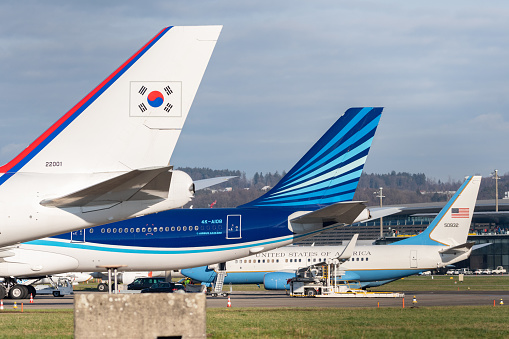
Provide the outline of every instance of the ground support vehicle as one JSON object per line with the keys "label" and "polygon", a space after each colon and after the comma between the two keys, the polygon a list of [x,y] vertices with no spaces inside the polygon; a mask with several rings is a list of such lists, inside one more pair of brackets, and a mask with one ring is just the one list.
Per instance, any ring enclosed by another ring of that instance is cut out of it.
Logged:
{"label": "ground support vehicle", "polygon": [[506,269],[503,268],[503,266],[497,266],[497,268],[491,271],[493,272],[490,273],[495,274],[505,274],[507,273]]}
{"label": "ground support vehicle", "polygon": [[39,295],[51,295],[51,294],[55,297],[64,297],[62,296],[73,294],[72,280],[65,278],[59,278],[56,283],[51,279],[52,284],[47,284],[35,285],[36,294]]}
{"label": "ground support vehicle", "polygon": [[371,292],[362,289],[359,282],[353,281],[348,281],[340,280],[345,271],[338,270],[340,263],[322,263],[304,268],[297,271],[296,277],[292,278],[289,283],[290,287],[289,295],[295,297],[299,296],[304,297],[350,297],[373,298],[400,298],[404,297],[404,293],[382,292]]}

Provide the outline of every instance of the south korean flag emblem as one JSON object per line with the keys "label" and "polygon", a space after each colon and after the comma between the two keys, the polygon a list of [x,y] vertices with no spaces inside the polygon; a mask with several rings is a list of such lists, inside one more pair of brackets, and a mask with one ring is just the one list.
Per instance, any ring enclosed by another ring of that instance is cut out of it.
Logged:
{"label": "south korean flag emblem", "polygon": [[182,112],[181,102],[182,98],[182,83],[177,81],[153,82],[130,82],[130,116],[145,117],[182,117]]}

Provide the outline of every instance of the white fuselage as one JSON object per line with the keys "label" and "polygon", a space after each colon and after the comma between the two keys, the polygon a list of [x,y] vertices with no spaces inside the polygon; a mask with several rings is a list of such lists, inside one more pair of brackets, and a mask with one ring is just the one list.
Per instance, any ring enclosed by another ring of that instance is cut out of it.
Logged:
{"label": "white fuselage", "polygon": [[47,207],[41,205],[41,201],[59,196],[119,175],[119,173],[104,173],[95,175],[65,174],[55,175],[51,174],[17,173],[0,186],[0,247],[85,228],[170,209],[181,207],[191,200],[193,193],[188,189],[192,184],[192,179],[184,172],[174,171],[167,199],[132,201],[126,201],[115,205],[88,211],[80,207],[63,208]]}

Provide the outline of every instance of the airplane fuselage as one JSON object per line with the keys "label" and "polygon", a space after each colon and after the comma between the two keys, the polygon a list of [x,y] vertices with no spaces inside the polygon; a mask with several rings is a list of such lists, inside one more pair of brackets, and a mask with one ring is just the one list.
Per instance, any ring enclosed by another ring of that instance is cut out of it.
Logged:
{"label": "airplane fuselage", "polygon": [[7,275],[23,277],[63,272],[80,271],[98,271],[98,266],[127,265],[126,270],[167,270],[213,264],[284,246],[326,229],[322,227],[300,234],[294,234],[289,227],[288,217],[295,211],[291,210],[268,208],[232,208],[230,209],[183,209],[171,210],[151,215],[64,234],[54,237],[24,243],[11,250],[15,254],[11,263],[9,257],[4,258],[7,262],[0,266],[0,276]]}
{"label": "airplane fuselage", "polygon": [[[409,245],[375,245],[373,246],[356,246],[353,253],[352,257],[342,264],[340,269],[344,272],[341,279],[369,282],[392,280],[429,270],[436,269],[468,257],[468,254],[461,254],[461,257],[449,255],[442,255],[439,251],[447,246]],[[288,277],[292,276],[297,269],[313,265],[338,257],[344,250],[345,246],[313,246],[309,247],[287,246],[287,247],[253,255],[243,258],[226,262],[226,275],[224,283],[244,284],[249,283],[263,284],[265,276],[270,273],[287,272]],[[205,282],[213,282],[216,275],[216,269],[203,266],[182,270],[183,274],[197,280]]]}

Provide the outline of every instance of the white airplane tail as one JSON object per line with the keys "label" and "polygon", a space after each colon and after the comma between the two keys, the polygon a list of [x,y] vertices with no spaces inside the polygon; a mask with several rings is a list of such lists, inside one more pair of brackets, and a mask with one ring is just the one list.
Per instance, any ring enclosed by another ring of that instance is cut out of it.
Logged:
{"label": "white airplane tail", "polygon": [[467,178],[463,185],[462,185],[424,232],[416,236],[394,243],[394,245],[434,245],[457,246],[465,244],[466,242],[476,202],[481,180],[481,176],[472,176]]}
{"label": "white airplane tail", "polygon": [[0,168],[0,185],[16,173],[36,173],[53,174],[127,172],[138,169],[168,166],[170,158],[221,30],[222,26],[203,26],[199,27],[166,27],[130,58],[13,160]]}

